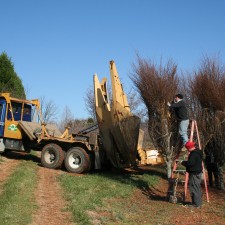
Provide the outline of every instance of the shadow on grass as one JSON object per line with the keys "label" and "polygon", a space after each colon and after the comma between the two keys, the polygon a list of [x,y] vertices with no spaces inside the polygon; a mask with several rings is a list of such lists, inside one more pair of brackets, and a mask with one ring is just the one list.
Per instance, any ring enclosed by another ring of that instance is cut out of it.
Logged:
{"label": "shadow on grass", "polygon": [[122,183],[131,185],[141,190],[142,194],[146,196],[149,199],[157,201],[165,201],[166,199],[165,193],[161,191],[161,190],[157,188],[158,184],[156,181],[149,182],[145,181],[144,177],[141,176],[145,174],[146,174],[154,176],[159,178],[160,181],[160,179],[167,180],[167,177],[165,169],[161,166],[148,166],[144,167],[138,167],[134,169],[114,169],[111,171],[103,171],[105,170],[97,171],[93,171],[89,174],[96,174],[100,176],[107,177],[108,179],[112,179],[118,181]]}
{"label": "shadow on grass", "polygon": [[40,158],[37,156],[30,153],[22,152],[10,151],[8,151],[3,154],[5,158],[12,159],[30,161],[32,161],[38,164],[40,164]]}

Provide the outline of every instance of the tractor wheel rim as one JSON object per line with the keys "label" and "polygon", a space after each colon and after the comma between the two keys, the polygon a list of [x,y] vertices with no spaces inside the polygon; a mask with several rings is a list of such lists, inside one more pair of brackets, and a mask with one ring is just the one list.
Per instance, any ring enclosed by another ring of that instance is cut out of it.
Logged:
{"label": "tractor wheel rim", "polygon": [[55,151],[50,150],[48,151],[44,154],[44,158],[47,163],[49,164],[53,164],[55,162],[55,158],[56,156],[54,152]]}
{"label": "tractor wheel rim", "polygon": [[82,159],[79,154],[73,153],[74,154],[70,154],[68,158],[68,161],[71,168],[76,169],[80,167],[82,163]]}

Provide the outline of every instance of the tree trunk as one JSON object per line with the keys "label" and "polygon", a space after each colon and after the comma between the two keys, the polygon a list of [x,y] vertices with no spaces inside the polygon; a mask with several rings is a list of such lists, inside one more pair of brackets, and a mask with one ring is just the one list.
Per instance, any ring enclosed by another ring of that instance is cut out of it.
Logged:
{"label": "tree trunk", "polygon": [[166,162],[167,168],[167,178],[169,179],[171,177],[172,173],[172,159],[168,159]]}
{"label": "tree trunk", "polygon": [[223,173],[223,166],[220,166],[219,169],[219,175],[218,173],[219,177],[219,189],[224,190],[225,190],[224,184]]}

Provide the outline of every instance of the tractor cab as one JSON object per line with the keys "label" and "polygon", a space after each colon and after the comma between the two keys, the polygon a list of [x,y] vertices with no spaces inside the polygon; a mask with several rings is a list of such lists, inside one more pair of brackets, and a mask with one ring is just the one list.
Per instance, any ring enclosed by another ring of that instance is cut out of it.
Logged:
{"label": "tractor cab", "polygon": [[11,97],[9,93],[1,93],[0,96],[0,137],[13,138],[17,139],[21,139],[21,132],[18,126],[19,121],[25,121],[29,122],[36,121],[41,118],[37,118],[40,113],[40,105],[38,100],[23,100]]}

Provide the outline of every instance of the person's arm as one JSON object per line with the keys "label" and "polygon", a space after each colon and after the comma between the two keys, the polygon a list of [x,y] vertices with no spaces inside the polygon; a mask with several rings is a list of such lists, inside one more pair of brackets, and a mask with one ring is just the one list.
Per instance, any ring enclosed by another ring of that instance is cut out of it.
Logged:
{"label": "person's arm", "polygon": [[190,167],[195,165],[196,160],[195,159],[195,155],[194,154],[190,154],[187,161],[182,161],[181,164],[186,167]]}
{"label": "person's arm", "polygon": [[195,165],[196,162],[195,157],[193,154],[191,154],[188,159],[187,161],[182,161],[181,164],[186,167],[190,167],[194,165]]}
{"label": "person's arm", "polygon": [[187,161],[182,161],[181,164],[186,167]]}

